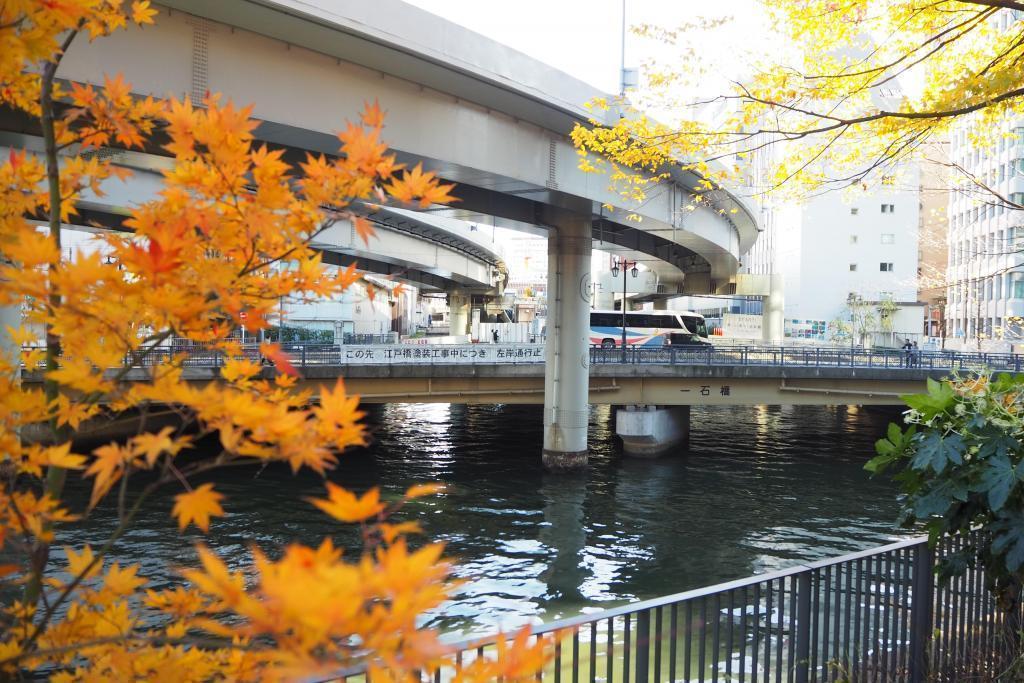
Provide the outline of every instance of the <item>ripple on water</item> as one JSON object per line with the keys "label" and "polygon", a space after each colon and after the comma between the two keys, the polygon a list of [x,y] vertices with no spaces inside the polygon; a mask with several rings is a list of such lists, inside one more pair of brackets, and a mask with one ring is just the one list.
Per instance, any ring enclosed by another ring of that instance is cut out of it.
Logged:
{"label": "ripple on water", "polygon": [[[373,445],[344,455],[330,479],[358,491],[380,485],[384,497],[397,498],[410,484],[440,480],[449,485],[447,495],[409,505],[401,514],[421,521],[427,536],[446,542],[448,553],[460,562],[455,574],[464,581],[451,600],[427,615],[426,624],[473,634],[607,607],[624,601],[667,594],[881,544],[897,537],[895,490],[888,482],[870,479],[862,467],[893,414],[843,407],[769,407],[693,408],[691,449],[654,461],[624,459],[613,437],[612,413],[606,406],[591,409],[590,467],[583,475],[559,476],[541,471],[542,411],[536,406],[388,405],[368,408]],[[209,536],[179,535],[168,517],[172,491],[147,510],[119,548],[118,561],[139,563],[156,588],[178,580],[173,567],[193,561],[192,543],[201,539],[222,554],[231,568],[250,568],[253,543],[274,554],[288,542],[316,543],[326,535],[349,552],[359,552],[359,530],[333,525],[303,499],[323,494],[322,481],[308,474],[293,476],[281,468],[260,472],[224,471],[214,476],[218,489],[227,495],[228,516],[215,522]],[[66,529],[59,544],[101,543],[114,524],[114,510],[101,506],[88,524]],[[70,491],[80,505],[88,499],[87,487],[73,484]]]}

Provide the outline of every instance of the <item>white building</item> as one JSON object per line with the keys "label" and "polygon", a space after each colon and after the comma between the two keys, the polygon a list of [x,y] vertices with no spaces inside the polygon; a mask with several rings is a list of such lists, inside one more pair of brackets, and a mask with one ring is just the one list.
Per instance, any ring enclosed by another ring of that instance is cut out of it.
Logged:
{"label": "white building", "polygon": [[422,313],[417,313],[418,290],[407,286],[398,288],[395,282],[366,274],[362,279],[350,285],[340,297],[332,300],[320,300],[304,302],[284,302],[282,308],[285,326],[314,330],[330,331],[336,342],[361,338],[393,336],[397,341],[397,335],[413,333],[424,322]]}
{"label": "white building", "polygon": [[[1019,340],[1020,328],[1012,319],[1024,315],[1024,259],[1019,252],[1024,236],[1024,212],[1008,206],[994,194],[979,187],[965,176],[955,177],[949,201],[948,216],[949,223],[946,319],[946,337],[972,344],[988,338]],[[996,140],[988,149],[971,143],[970,136],[973,121],[967,119],[954,134],[950,146],[951,159],[1004,198],[1017,205],[1024,204],[1024,121],[1009,121],[995,134]]]}
{"label": "white building", "polygon": [[511,233],[511,231],[503,231],[503,238],[500,246],[504,261],[508,269],[509,279],[505,291],[513,291],[518,298],[544,297],[547,290],[548,265],[547,238]]}
{"label": "white building", "polygon": [[[825,341],[854,335],[859,341],[880,343],[881,339],[867,339],[872,332],[893,332],[898,339],[919,337],[923,328],[923,305],[917,301],[918,234],[920,217],[918,168],[910,164],[886,184],[866,191],[826,192],[803,202],[764,207],[761,222],[764,230],[752,250],[743,258],[743,271],[755,274],[778,274],[782,276],[786,338]],[[856,323],[852,323],[851,300],[858,311]],[[866,318],[874,319],[863,329],[855,329]],[[895,303],[895,311],[889,312],[887,302]]]}

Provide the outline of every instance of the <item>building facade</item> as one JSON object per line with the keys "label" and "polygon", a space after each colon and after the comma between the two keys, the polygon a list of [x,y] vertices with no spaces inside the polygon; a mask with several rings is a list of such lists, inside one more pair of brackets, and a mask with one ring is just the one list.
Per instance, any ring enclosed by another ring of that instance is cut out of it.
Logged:
{"label": "building facade", "polygon": [[920,172],[916,165],[908,164],[877,188],[822,193],[803,202],[766,203],[762,209],[762,234],[752,250],[743,258],[743,272],[765,275],[775,273],[782,276],[785,307],[785,334],[786,338],[825,341],[854,337],[857,342],[882,343],[877,334],[889,334],[901,340],[922,335],[924,307],[918,300],[918,278],[920,206]]}
{"label": "building facade", "polygon": [[992,339],[1020,340],[1021,329],[1015,319],[1024,316],[1024,271],[1020,248],[1024,240],[1024,212],[1018,208],[1024,204],[1024,120],[1008,121],[983,144],[974,142],[974,122],[968,119],[963,122],[954,133],[950,146],[950,159],[968,172],[958,174],[952,179],[948,205],[949,240],[946,291],[946,334],[968,345]]}

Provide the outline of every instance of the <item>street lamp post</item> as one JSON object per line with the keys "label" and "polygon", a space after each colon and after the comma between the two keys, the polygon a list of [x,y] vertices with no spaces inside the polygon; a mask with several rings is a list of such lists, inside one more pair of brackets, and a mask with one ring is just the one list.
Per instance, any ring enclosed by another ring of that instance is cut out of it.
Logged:
{"label": "street lamp post", "polygon": [[631,274],[634,278],[638,277],[637,261],[630,262],[624,259],[616,259],[613,263],[611,270],[613,277],[617,277],[621,268],[623,276],[623,295],[621,303],[622,319],[622,332],[621,345],[623,362],[626,362],[627,352],[627,307],[627,284],[626,271],[630,269]]}

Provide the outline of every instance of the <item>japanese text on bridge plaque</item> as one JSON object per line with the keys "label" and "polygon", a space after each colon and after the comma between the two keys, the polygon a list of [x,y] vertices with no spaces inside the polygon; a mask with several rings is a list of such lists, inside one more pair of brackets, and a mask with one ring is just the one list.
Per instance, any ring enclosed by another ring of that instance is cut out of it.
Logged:
{"label": "japanese text on bridge plaque", "polygon": [[341,361],[346,364],[372,363],[377,364],[430,364],[443,363],[466,364],[489,363],[542,363],[544,359],[544,347],[540,345],[506,344],[475,344],[469,345],[380,346],[341,346]]}

